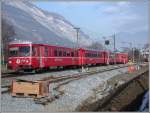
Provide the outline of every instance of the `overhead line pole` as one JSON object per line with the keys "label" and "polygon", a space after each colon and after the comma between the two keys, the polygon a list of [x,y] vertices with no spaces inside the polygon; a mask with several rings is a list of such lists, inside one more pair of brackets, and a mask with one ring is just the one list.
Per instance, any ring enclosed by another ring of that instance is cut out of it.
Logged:
{"label": "overhead line pole", "polygon": [[132,62],[134,62],[134,50],[132,42],[124,42],[122,43],[126,43],[130,45],[130,49],[132,54]]}
{"label": "overhead line pole", "polygon": [[74,30],[75,28],[77,35],[76,33],[77,39],[77,48],[76,46],[77,50],[79,46],[78,44],[79,36],[79,32],[80,28],[74,27]]}
{"label": "overhead line pole", "polygon": [[[76,48],[78,49],[79,48],[79,43],[78,42],[79,42],[79,30],[81,29],[77,27],[74,27],[75,30],[75,29],[77,34],[76,36],[77,36],[77,47]],[[81,69],[83,73],[84,67],[83,67],[83,64],[82,64],[82,67],[81,67],[82,69]],[[83,59],[83,58],[82,58]],[[83,62],[82,63],[83,63]]]}
{"label": "overhead line pole", "polygon": [[113,37],[114,41],[114,59],[115,59],[114,63],[116,64],[116,58],[115,54],[116,48],[116,38],[114,33]]}

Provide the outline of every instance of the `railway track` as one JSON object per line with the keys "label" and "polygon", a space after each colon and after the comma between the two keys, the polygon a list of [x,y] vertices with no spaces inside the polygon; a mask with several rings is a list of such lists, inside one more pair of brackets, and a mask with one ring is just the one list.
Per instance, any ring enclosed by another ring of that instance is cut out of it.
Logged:
{"label": "railway track", "polygon": [[126,65],[122,65],[124,66],[119,66],[107,68],[99,70],[88,71],[79,73],[80,74],[71,74],[63,76],[53,77],[55,76],[46,77],[41,80],[45,80],[43,81],[51,80],[48,82],[52,83],[53,82],[57,82],[63,80],[69,79],[72,78],[83,77],[87,77],[87,76],[95,74],[100,73],[107,71],[109,71],[121,68],[126,67],[128,66]]}
{"label": "railway track", "polygon": [[[58,85],[53,89],[59,92],[58,90],[60,86],[64,85],[72,81],[87,77],[88,76],[95,74],[104,72],[113,70],[125,67],[127,67],[126,63],[125,65],[117,65],[111,66],[107,68],[96,70],[81,72],[77,74],[70,74],[62,76],[58,75],[59,76],[54,76],[44,77],[40,80],[45,81],[46,81],[52,84],[53,83],[58,83]],[[7,88],[8,90],[9,91],[4,90],[6,91],[2,91],[2,93],[7,93],[11,90],[8,89],[10,89],[10,85],[2,85],[1,89],[2,88]],[[13,76],[16,77],[15,79],[17,79],[18,76]],[[11,75],[10,79],[12,77]],[[61,93],[62,95],[62,92]]]}
{"label": "railway track", "polygon": [[[106,68],[102,69],[92,70],[90,72],[90,70],[83,72],[82,72],[75,74],[71,74],[65,75],[59,76],[61,75],[55,76],[43,77],[41,80],[49,82],[51,84],[50,87],[53,84],[55,84],[55,86],[51,88],[49,93],[54,92],[56,93],[53,95],[41,98],[35,98],[33,99],[35,103],[35,104],[39,104],[46,105],[51,102],[57,99],[64,94],[64,90],[63,92],[60,87],[69,83],[76,80],[82,79],[86,77],[91,76],[98,73],[102,73],[108,71],[110,71],[122,68],[127,67],[126,63],[125,65],[117,65],[109,66]],[[2,88],[6,88],[9,90],[6,90],[2,91],[2,94],[7,93],[10,91],[10,87],[9,85],[7,86],[2,86]]]}
{"label": "railway track", "polygon": [[74,69],[76,68],[65,68],[61,69],[53,68],[55,69],[44,70],[38,73],[34,72],[35,71],[31,72],[24,72],[22,71],[18,72],[12,71],[14,72],[7,72],[3,73],[2,71],[2,75],[1,78],[9,78],[14,77],[27,76],[32,74],[33,75],[37,74],[41,74],[53,72],[64,71],[72,70],[76,70],[79,68]]}
{"label": "railway track", "polygon": [[[90,76],[94,74],[100,73],[113,70],[123,68],[128,66],[126,65],[121,65],[117,66],[113,66],[103,69],[90,71],[82,72],[78,74],[71,74],[63,76],[55,76],[45,77],[41,80],[49,82],[50,85],[55,84],[55,88],[54,86],[51,90],[57,92],[55,95],[49,97],[49,96],[42,98],[34,98],[34,102],[37,104],[41,104],[44,105],[48,104],[48,103],[53,101],[57,99],[62,95],[64,94],[64,92],[60,90],[60,87],[69,83],[73,81],[77,80]],[[10,85],[6,85],[8,86],[2,86],[2,88],[6,89],[1,91],[2,94],[7,93],[10,91]]]}
{"label": "railway track", "polygon": [[126,66],[117,66],[119,67],[105,69],[103,70],[88,72],[87,72],[80,74],[66,76],[56,77],[51,77],[43,79],[45,81],[47,81],[52,84],[55,83],[57,83],[57,85],[55,85],[55,86],[52,90],[56,92],[57,92],[57,94],[50,97],[38,98],[36,98],[34,99],[35,103],[40,104],[46,105],[47,104],[50,102],[54,101],[54,100],[59,98],[60,96],[64,94],[64,92],[60,90],[59,90],[62,85],[65,85],[75,80],[78,80],[84,78],[88,76],[90,76],[97,73],[100,73],[113,70],[125,67],[128,67]]}
{"label": "railway track", "polygon": [[[75,69],[71,68],[73,69],[60,69],[62,70],[52,69],[47,71],[39,72],[41,73],[29,72],[8,72],[2,73],[1,79],[2,78],[7,78],[16,77],[27,76],[33,74],[31,75],[39,74],[43,74],[53,72],[63,71],[74,70],[79,70],[79,68]],[[100,67],[99,66],[95,66],[93,67],[89,67],[89,69],[92,69],[96,67]],[[116,65],[108,65],[111,66],[118,66]],[[125,65],[123,64],[117,64],[120,65]],[[107,66],[102,66],[105,67],[109,67]]]}

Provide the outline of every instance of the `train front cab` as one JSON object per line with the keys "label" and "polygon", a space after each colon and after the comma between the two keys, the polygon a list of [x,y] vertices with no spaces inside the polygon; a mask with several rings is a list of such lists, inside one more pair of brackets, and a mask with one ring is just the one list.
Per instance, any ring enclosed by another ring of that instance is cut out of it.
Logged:
{"label": "train front cab", "polygon": [[31,45],[29,44],[11,44],[10,43],[9,48],[8,52],[9,50],[8,65],[8,69],[14,70],[17,71],[23,69],[32,69],[31,58]]}
{"label": "train front cab", "polygon": [[45,46],[38,44],[10,44],[9,47],[9,52],[8,65],[8,69],[10,69],[16,71],[22,70],[26,71],[30,71],[38,69],[42,69],[43,68],[48,67],[49,63],[48,59],[46,58],[48,55],[48,49],[47,51],[48,47],[46,46]]}

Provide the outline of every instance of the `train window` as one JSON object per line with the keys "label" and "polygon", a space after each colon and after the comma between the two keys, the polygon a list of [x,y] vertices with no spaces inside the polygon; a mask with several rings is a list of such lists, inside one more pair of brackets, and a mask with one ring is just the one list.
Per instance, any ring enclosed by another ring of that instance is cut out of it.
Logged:
{"label": "train window", "polygon": [[70,56],[70,51],[67,51],[67,56]]}
{"label": "train window", "polygon": [[30,47],[28,46],[21,46],[23,47],[19,47],[19,56],[29,56],[30,54]]}
{"label": "train window", "polygon": [[97,52],[96,56],[97,54],[97,57],[99,57],[99,53]]}
{"label": "train window", "polygon": [[87,53],[85,53],[85,57],[87,57]]}
{"label": "train window", "polygon": [[63,56],[66,56],[66,51],[64,51],[63,54]]}
{"label": "train window", "polygon": [[32,56],[39,56],[38,48],[33,46],[32,49]]}
{"label": "train window", "polygon": [[78,51],[76,51],[76,57],[78,57]]}
{"label": "train window", "polygon": [[32,47],[32,56],[36,56],[36,48],[34,47]]}
{"label": "train window", "polygon": [[71,56],[74,57],[74,52],[71,52]]}
{"label": "train window", "polygon": [[55,49],[54,52],[54,56],[58,56],[57,51],[57,49]]}
{"label": "train window", "polygon": [[17,56],[18,54],[18,49],[20,48],[16,47],[12,47],[14,48],[9,48],[9,56]]}
{"label": "train window", "polygon": [[88,53],[88,57],[91,57],[91,53]]}
{"label": "train window", "polygon": [[62,56],[62,50],[59,50],[59,56]]}
{"label": "train window", "polygon": [[[102,57],[102,54],[100,53],[98,53],[98,57]],[[105,53],[104,52],[104,54],[105,54]]]}
{"label": "train window", "polygon": [[45,49],[44,54],[46,58],[48,55],[48,47],[45,47]]}
{"label": "train window", "polygon": [[52,48],[50,48],[51,53],[50,56],[52,56],[53,52]]}
{"label": "train window", "polygon": [[53,55],[51,53],[51,49],[52,48],[48,47],[48,56],[49,56]]}
{"label": "train window", "polygon": [[86,53],[86,57],[89,57],[89,55],[90,54]]}

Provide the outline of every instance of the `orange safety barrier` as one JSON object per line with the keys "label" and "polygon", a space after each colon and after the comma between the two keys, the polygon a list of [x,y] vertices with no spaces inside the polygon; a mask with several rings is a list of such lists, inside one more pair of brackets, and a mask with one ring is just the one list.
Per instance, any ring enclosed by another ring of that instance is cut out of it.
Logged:
{"label": "orange safety barrier", "polygon": [[128,66],[128,72],[131,73],[135,70],[134,66],[130,66],[132,65]]}

